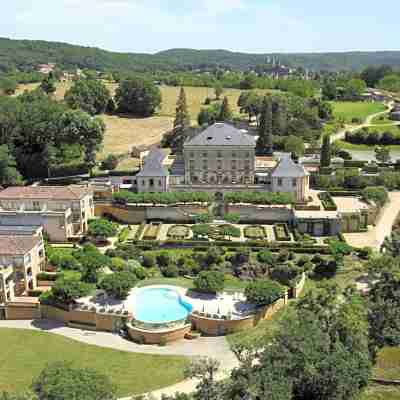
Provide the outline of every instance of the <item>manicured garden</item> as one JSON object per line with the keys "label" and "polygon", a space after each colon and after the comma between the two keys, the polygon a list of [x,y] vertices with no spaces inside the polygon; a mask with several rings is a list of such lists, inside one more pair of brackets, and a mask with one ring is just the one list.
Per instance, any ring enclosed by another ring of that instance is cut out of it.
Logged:
{"label": "manicured garden", "polygon": [[0,331],[0,341],[2,349],[0,353],[0,391],[23,393],[29,388],[32,382],[48,364],[57,361],[66,361],[71,362],[73,366],[83,368],[91,368],[108,376],[117,387],[117,393],[119,397],[151,391],[163,387],[171,385],[182,380],[185,367],[189,364],[189,360],[183,357],[140,354],[120,351],[85,344],[54,334],[29,330],[9,329],[3,327]]}
{"label": "manicured garden", "polygon": [[357,124],[361,123],[370,115],[383,111],[385,111],[386,107],[383,103],[375,102],[363,102],[337,101],[331,103],[334,109],[333,113],[336,120],[342,121],[346,123],[352,123]]}
{"label": "manicured garden", "polygon": [[400,125],[378,125],[380,126],[369,127],[363,128],[354,132],[346,132],[345,138],[345,142],[348,144],[360,146],[370,146],[371,149],[374,146],[400,146]]}

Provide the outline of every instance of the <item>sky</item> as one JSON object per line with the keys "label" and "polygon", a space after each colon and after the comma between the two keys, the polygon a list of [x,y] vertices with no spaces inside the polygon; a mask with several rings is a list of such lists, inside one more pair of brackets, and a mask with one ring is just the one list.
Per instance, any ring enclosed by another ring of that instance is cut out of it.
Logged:
{"label": "sky", "polygon": [[382,3],[371,0],[163,0],[2,0],[0,11],[0,36],[16,39],[35,39],[64,42],[88,46],[93,46],[115,51],[152,53],[173,48],[220,49],[253,53],[289,52],[322,52],[362,50],[400,50],[400,0],[386,0]]}

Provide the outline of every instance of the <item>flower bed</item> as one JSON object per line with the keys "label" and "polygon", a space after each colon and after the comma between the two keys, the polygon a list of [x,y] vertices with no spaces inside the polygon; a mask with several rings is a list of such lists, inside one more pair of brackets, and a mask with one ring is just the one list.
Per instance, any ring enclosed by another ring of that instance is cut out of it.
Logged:
{"label": "flower bed", "polygon": [[190,234],[190,228],[184,225],[175,225],[171,227],[168,230],[167,236],[170,238],[176,239],[180,239],[182,240],[188,238]]}
{"label": "flower bed", "polygon": [[255,226],[248,226],[244,228],[244,236],[249,239],[258,240],[262,240],[267,237],[266,233],[265,228],[262,226],[253,225]]}
{"label": "flower bed", "polygon": [[274,230],[277,242],[278,241],[290,241],[291,239],[290,235],[289,230],[286,224],[281,223],[279,224],[275,224],[274,226]]}
{"label": "flower bed", "polygon": [[143,238],[143,240],[157,240],[157,238],[161,225],[157,224],[150,224],[146,229]]}

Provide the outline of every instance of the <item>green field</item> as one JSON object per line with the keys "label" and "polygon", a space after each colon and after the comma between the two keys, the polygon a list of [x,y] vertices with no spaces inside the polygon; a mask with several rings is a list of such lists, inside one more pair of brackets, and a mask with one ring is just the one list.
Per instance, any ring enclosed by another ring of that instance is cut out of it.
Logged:
{"label": "green field", "polygon": [[41,371],[48,363],[56,361],[69,361],[76,367],[86,367],[95,369],[100,372],[109,376],[118,389],[118,396],[126,396],[154,390],[174,384],[184,379],[183,372],[188,363],[187,359],[183,357],[140,354],[120,351],[84,344],[55,334],[26,330],[1,328],[0,333],[1,352],[0,357],[0,391],[23,392],[29,388],[33,380],[39,375]]}
{"label": "green field", "polygon": [[370,115],[381,112],[386,110],[386,106],[382,103],[372,102],[374,103],[366,102],[331,102],[334,108],[334,115],[335,119],[351,124],[353,118],[357,118],[363,121]]}
{"label": "green field", "polygon": [[362,395],[357,398],[357,400],[400,400],[400,387],[395,386],[370,385]]}

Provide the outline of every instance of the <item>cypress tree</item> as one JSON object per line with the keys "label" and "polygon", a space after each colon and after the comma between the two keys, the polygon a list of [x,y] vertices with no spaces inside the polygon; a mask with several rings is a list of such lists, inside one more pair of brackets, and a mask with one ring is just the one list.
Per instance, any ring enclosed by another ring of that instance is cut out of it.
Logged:
{"label": "cypress tree", "polygon": [[329,135],[324,135],[322,144],[321,151],[320,161],[321,167],[330,167],[331,163],[331,139]]}
{"label": "cypress tree", "polygon": [[272,104],[271,99],[266,96],[263,101],[261,109],[260,121],[259,126],[259,137],[257,143],[256,149],[258,154],[263,155],[273,155],[273,136],[272,113]]}
{"label": "cypress tree", "polygon": [[287,131],[287,112],[286,105],[283,100],[274,98],[272,102],[272,134],[276,136],[282,136],[286,135]]}
{"label": "cypress tree", "polygon": [[181,151],[183,144],[185,140],[185,134],[186,130],[190,127],[190,118],[187,106],[186,95],[183,87],[182,87],[177,101],[176,110],[176,114],[173,126],[173,137],[171,141],[171,147],[176,151]]}
{"label": "cypress tree", "polygon": [[230,121],[232,118],[232,112],[229,105],[228,98],[226,97],[224,97],[221,107],[219,117],[218,115],[218,120],[221,121]]}

